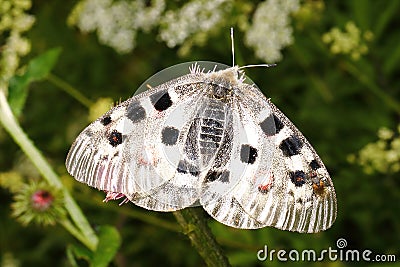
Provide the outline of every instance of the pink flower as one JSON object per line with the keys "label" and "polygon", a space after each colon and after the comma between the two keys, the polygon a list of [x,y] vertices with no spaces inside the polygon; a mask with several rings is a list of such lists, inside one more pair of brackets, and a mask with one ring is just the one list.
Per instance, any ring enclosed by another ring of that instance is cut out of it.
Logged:
{"label": "pink flower", "polygon": [[40,211],[44,211],[48,209],[52,204],[54,200],[54,199],[53,195],[49,192],[45,190],[37,190],[39,191],[34,192],[31,198],[32,203],[32,207],[36,210]]}

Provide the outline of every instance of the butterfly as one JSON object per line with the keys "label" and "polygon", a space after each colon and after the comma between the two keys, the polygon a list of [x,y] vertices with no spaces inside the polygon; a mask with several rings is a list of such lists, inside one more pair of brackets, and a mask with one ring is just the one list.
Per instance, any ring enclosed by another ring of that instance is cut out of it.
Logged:
{"label": "butterfly", "polygon": [[[79,181],[97,189],[107,192],[106,201],[125,198],[123,202],[131,201],[138,206],[155,211],[173,211],[200,205],[217,221],[236,228],[253,229],[270,226],[285,230],[311,233],[329,229],[335,220],[337,211],[335,190],[330,175],[317,153],[303,135],[292,123],[258,88],[245,74],[242,68],[210,62],[195,62],[176,66],[165,70],[149,79],[145,84],[149,89],[134,96],[116,106],[88,126],[79,135],[69,151],[66,161],[67,171]],[[175,75],[170,79],[167,75]]]}

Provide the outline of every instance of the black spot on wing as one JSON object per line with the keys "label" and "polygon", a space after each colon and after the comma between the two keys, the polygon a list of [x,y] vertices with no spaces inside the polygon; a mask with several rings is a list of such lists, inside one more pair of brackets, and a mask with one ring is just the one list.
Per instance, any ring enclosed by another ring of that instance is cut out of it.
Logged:
{"label": "black spot on wing", "polygon": [[176,144],[177,141],[179,136],[179,130],[173,127],[165,127],[162,131],[162,142],[167,145],[172,145]]}
{"label": "black spot on wing", "polygon": [[300,154],[301,149],[303,145],[302,141],[298,138],[295,136],[291,136],[281,141],[279,147],[282,151],[284,156],[288,157]]}
{"label": "black spot on wing", "polygon": [[289,173],[291,181],[296,187],[300,187],[304,184],[305,184],[306,175],[303,171],[299,170],[294,171],[296,172],[291,172]]}
{"label": "black spot on wing", "polygon": [[110,116],[104,116],[106,117],[102,118],[100,122],[105,126],[111,123],[112,121]]}
{"label": "black spot on wing", "polygon": [[142,120],[146,117],[146,112],[145,110],[138,101],[133,101],[135,102],[130,103],[126,111],[126,116],[134,123],[138,122]]}
{"label": "black spot on wing", "polygon": [[109,138],[108,139],[110,144],[114,147],[115,147],[122,143],[122,134],[116,130],[113,130],[109,136]]}
{"label": "black spot on wing", "polygon": [[177,172],[180,173],[187,174],[189,173],[194,176],[198,176],[200,173],[199,169],[198,167],[191,164],[185,160],[180,160],[177,167]]}
{"label": "black spot on wing", "polygon": [[271,115],[269,116],[259,124],[264,133],[268,136],[272,136],[280,132],[284,125],[280,119],[275,115],[273,114],[271,118]]}
{"label": "black spot on wing", "polygon": [[206,183],[216,181],[214,180],[218,180],[224,183],[228,183],[229,181],[230,172],[228,170],[220,171],[210,170],[207,174],[205,178],[205,181]]}
{"label": "black spot on wing", "polygon": [[150,96],[151,103],[152,103],[155,109],[159,111],[163,111],[169,108],[172,104],[172,102],[169,94],[167,90],[162,90],[164,91],[157,92]]}
{"label": "black spot on wing", "polygon": [[314,159],[309,163],[309,165],[312,170],[316,170],[320,168],[321,167],[319,163]]}
{"label": "black spot on wing", "polygon": [[91,137],[94,135],[93,131],[90,129],[88,128],[83,132],[86,136]]}
{"label": "black spot on wing", "polygon": [[245,144],[241,146],[240,157],[241,157],[241,161],[245,163],[252,164],[254,163],[258,155],[257,150],[257,149],[247,144]]}
{"label": "black spot on wing", "polygon": [[274,123],[275,123],[276,133],[279,133],[282,128],[283,130],[284,125],[282,121],[275,115],[273,115]]}

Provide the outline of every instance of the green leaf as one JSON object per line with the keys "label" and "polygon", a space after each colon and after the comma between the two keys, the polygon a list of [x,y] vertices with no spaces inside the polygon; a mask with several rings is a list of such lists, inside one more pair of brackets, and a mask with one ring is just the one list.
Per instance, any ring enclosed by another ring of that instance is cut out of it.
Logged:
{"label": "green leaf", "polygon": [[9,88],[8,101],[15,116],[19,116],[25,103],[27,96],[27,90],[29,82],[26,76],[14,76],[14,77],[10,79],[9,86]]}
{"label": "green leaf", "polygon": [[50,72],[53,68],[61,52],[61,48],[54,48],[31,60],[28,65],[27,70],[26,72],[32,80],[41,80],[45,78]]}
{"label": "green leaf", "polygon": [[397,15],[398,10],[400,2],[398,1],[388,1],[384,6],[386,7],[376,14],[379,14],[377,22],[374,26],[374,38],[375,40],[379,40],[384,31],[390,24]]}
{"label": "green leaf", "polygon": [[50,72],[53,68],[59,56],[61,49],[59,48],[54,48],[44,53],[37,57],[32,59],[29,63],[24,74],[20,76],[15,76],[10,79],[9,88],[8,101],[12,109],[13,113],[17,116],[19,116],[25,104],[28,93],[28,88],[30,84],[35,81],[43,80]]}
{"label": "green leaf", "polygon": [[68,245],[67,250],[67,257],[69,262],[71,266],[76,267],[78,267],[78,265],[75,259],[83,259],[87,261],[88,262],[90,262],[93,256],[92,254],[93,254],[90,250],[84,247],[75,245]]}
{"label": "green leaf", "polygon": [[94,253],[90,266],[93,267],[107,267],[108,265],[113,259],[119,248],[121,243],[121,239],[119,233],[115,227],[109,226],[102,226],[100,229],[98,237],[99,237],[99,242],[96,250]]}
{"label": "green leaf", "polygon": [[384,73],[388,76],[392,75],[393,72],[395,72],[399,65],[400,59],[400,46],[397,44],[400,42],[400,38],[397,36],[393,36],[391,43],[386,46],[386,50],[390,52],[390,56],[384,57],[383,67]]}

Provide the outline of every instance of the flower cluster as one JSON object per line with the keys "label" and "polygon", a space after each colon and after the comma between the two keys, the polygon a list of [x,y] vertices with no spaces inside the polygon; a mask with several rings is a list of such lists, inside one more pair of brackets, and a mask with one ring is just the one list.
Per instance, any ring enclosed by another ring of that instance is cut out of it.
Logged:
{"label": "flower cluster", "polygon": [[288,0],[284,1],[276,0],[266,0],[258,5],[252,20],[252,24],[246,32],[245,39],[246,44],[254,49],[256,56],[268,63],[273,63],[279,61],[282,57],[281,50],[293,42],[290,14],[297,11],[300,5],[299,0]]}
{"label": "flower cluster", "polygon": [[325,8],[325,4],[324,4],[323,0],[307,0],[302,3],[302,4],[298,10],[298,11],[293,14],[294,17],[296,21],[296,25],[298,29],[304,29],[308,26],[319,23],[323,15],[323,12]]}
{"label": "flower cluster", "polygon": [[224,14],[232,8],[232,1],[228,0],[201,0],[199,1],[193,1],[189,2],[179,9],[174,11],[170,10],[166,12],[161,22],[162,27],[160,31],[160,38],[170,47],[174,47],[181,44],[191,36],[200,33],[204,34],[210,32],[213,28],[217,28],[225,19]]}
{"label": "flower cluster", "polygon": [[151,6],[146,6],[147,1],[142,0],[140,1],[133,1],[132,5],[134,5],[135,15],[134,21],[136,29],[141,29],[146,32],[149,32],[154,26],[158,25],[161,16],[165,9],[166,4],[164,0],[153,0]]}
{"label": "flower cluster", "polygon": [[353,60],[358,60],[360,57],[368,52],[368,48],[365,41],[371,41],[373,38],[373,33],[370,31],[365,31],[363,34],[360,29],[356,26],[354,22],[351,21],[346,23],[345,27],[345,31],[341,31],[340,29],[336,27],[332,28],[329,32],[325,33],[322,37],[323,42],[330,45],[330,49],[331,53],[336,54],[349,54]]}
{"label": "flower cluster", "polygon": [[[240,29],[246,31],[245,44],[254,49],[257,56],[267,62],[277,62],[282,58],[281,50],[293,42],[291,22],[290,16],[300,9],[300,0],[267,0],[256,6],[251,24],[248,20],[248,14],[252,12],[254,3],[246,2],[238,4],[231,0],[197,0],[189,1],[177,8],[172,4],[169,10],[166,0],[156,0],[150,1],[140,0],[136,1],[118,0],[82,0],[75,7],[68,20],[68,25],[76,25],[82,32],[91,32],[96,31],[100,42],[113,48],[120,53],[127,53],[132,51],[135,46],[135,39],[139,30],[148,31],[159,26],[159,38],[170,47],[180,46],[178,53],[182,55],[187,54],[192,46],[204,44],[210,34],[214,34],[229,23],[236,23]],[[311,8],[320,10],[324,6],[310,4],[308,9],[304,10],[302,17],[309,15]],[[229,16],[230,21],[226,20]]]}
{"label": "flower cluster", "polygon": [[147,7],[145,0],[131,1],[95,0],[83,0],[77,4],[71,13],[68,19],[68,24],[77,26],[81,31],[86,32],[96,31],[100,42],[111,47],[121,54],[130,52],[135,46],[135,42],[138,29],[148,31],[158,22],[161,15],[165,8],[165,4],[164,0],[155,0],[150,2],[153,4]]}
{"label": "flower cluster", "polygon": [[136,37],[139,30],[147,32],[157,26],[160,26],[159,38],[163,41],[170,47],[192,43],[200,43],[205,40],[209,32],[218,28],[221,23],[225,23],[226,13],[230,11],[233,4],[232,0],[207,0],[190,1],[178,9],[165,11],[166,7],[166,1],[162,0],[144,1],[146,0],[131,1],[121,0],[117,1],[111,0],[82,0],[75,7],[68,19],[68,25],[75,25],[83,32],[91,32],[96,31],[100,42],[111,47],[120,53],[127,53],[132,51],[135,46]]}
{"label": "flower cluster", "polygon": [[55,224],[57,220],[64,218],[66,214],[63,203],[63,194],[58,190],[44,183],[31,182],[29,183],[25,183],[20,186],[19,190],[14,193],[14,201],[12,204],[13,216],[24,225],[26,225],[33,221],[42,225],[51,225]]}
{"label": "flower cluster", "polygon": [[381,128],[378,132],[378,136],[379,140],[373,143],[370,143],[360,150],[357,156],[355,155],[350,155],[348,160],[352,163],[358,162],[364,169],[365,172],[370,174],[375,172],[386,173],[395,173],[400,171],[400,124],[396,132],[387,128]]}
{"label": "flower cluster", "polygon": [[30,9],[31,5],[31,0],[2,0],[0,3],[0,40],[5,40],[0,45],[2,47],[0,51],[1,55],[0,62],[0,87],[6,88],[9,79],[13,76],[19,65],[19,58],[29,53],[31,47],[28,39],[22,37],[22,34],[31,28],[35,20],[33,16],[25,13],[26,10]]}

